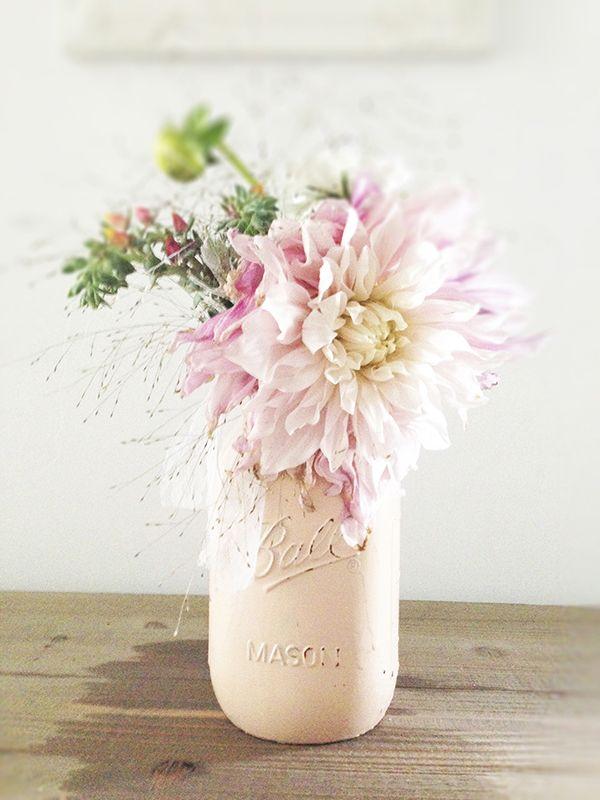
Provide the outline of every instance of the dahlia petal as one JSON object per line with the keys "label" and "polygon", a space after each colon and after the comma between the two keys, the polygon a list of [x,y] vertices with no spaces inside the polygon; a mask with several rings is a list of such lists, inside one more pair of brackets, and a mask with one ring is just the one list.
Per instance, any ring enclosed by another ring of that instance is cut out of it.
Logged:
{"label": "dahlia petal", "polygon": [[259,263],[260,261],[260,257],[257,251],[256,245],[253,237],[240,233],[236,229],[232,229],[228,235],[229,240],[234,250],[240,257],[248,262]]}
{"label": "dahlia petal", "polygon": [[311,353],[315,353],[333,342],[335,335],[335,331],[325,318],[320,309],[314,309],[303,322],[302,331],[302,340]]}
{"label": "dahlia petal", "polygon": [[347,215],[341,241],[341,246],[347,246],[350,244],[358,229],[359,223],[359,217],[356,209],[350,206]]}
{"label": "dahlia petal", "polygon": [[389,416],[382,402],[379,393],[369,381],[362,380],[359,384],[358,399],[358,416],[362,418],[366,424],[369,432],[369,438],[376,442],[382,443],[384,440],[384,421],[385,417]]}
{"label": "dahlia petal", "polygon": [[324,430],[321,446],[321,450],[328,460],[331,468],[334,471],[340,467],[346,455],[349,441],[348,436],[348,416],[341,407],[338,401],[333,397],[325,409]]}
{"label": "dahlia petal", "polygon": [[365,218],[374,203],[382,198],[382,191],[379,185],[368,175],[359,175],[354,184],[350,203],[357,211],[361,220]]}
{"label": "dahlia petal", "polygon": [[499,382],[499,378],[497,374],[491,371],[486,371],[479,376],[479,380],[481,388],[485,390],[488,390],[497,386]]}
{"label": "dahlia petal", "polygon": [[208,407],[208,417],[214,424],[221,415],[229,411],[240,403],[253,392],[256,386],[256,381],[252,376],[242,372],[218,375],[213,384]]}
{"label": "dahlia petal", "polygon": [[425,414],[416,418],[411,424],[411,429],[417,436],[420,443],[425,449],[432,450],[437,450],[446,449],[450,444],[446,420],[442,412],[433,406],[429,406]]}
{"label": "dahlia petal", "polygon": [[240,268],[239,274],[235,281],[235,289],[243,296],[253,295],[260,283],[264,274],[264,270],[261,264],[245,262]]}
{"label": "dahlia petal", "polygon": [[398,258],[399,251],[405,239],[405,233],[406,229],[403,212],[397,207],[390,210],[384,221],[375,228],[371,234],[371,243],[380,265],[381,271],[385,272]]}
{"label": "dahlia petal", "polygon": [[292,344],[301,334],[302,324],[307,312],[307,304],[310,297],[306,289],[298,284],[287,282],[277,284],[269,289],[262,304],[261,308],[270,314],[276,321],[280,331],[277,341],[283,344]]}
{"label": "dahlia petal", "polygon": [[283,420],[279,419],[271,436],[261,440],[261,467],[268,476],[302,465],[318,450],[323,433],[323,427],[322,422],[312,426],[307,425],[290,434],[285,429]]}
{"label": "dahlia petal", "polygon": [[287,432],[291,434],[300,428],[306,425],[315,425],[320,419],[321,412],[327,403],[333,391],[333,387],[326,381],[321,380],[311,386],[299,400],[295,408],[287,416],[285,420],[285,427]]}
{"label": "dahlia petal", "polygon": [[323,373],[323,360],[320,354],[313,355],[304,347],[300,345],[283,352],[280,358],[272,363],[268,376],[268,384],[274,390],[287,394],[304,390],[319,380]]}
{"label": "dahlia petal", "polygon": [[288,278],[289,269],[288,264],[280,247],[269,236],[256,236],[254,239],[256,249],[260,262],[263,266],[265,271],[265,276],[271,277],[274,281],[279,282],[284,281]]}
{"label": "dahlia petal", "polygon": [[324,299],[317,308],[313,309],[303,322],[302,329],[302,340],[310,352],[314,353],[330,344],[335,339],[336,326],[338,319],[345,307],[347,298],[343,292],[338,292]]}
{"label": "dahlia petal", "polygon": [[415,414],[420,413],[422,406],[420,395],[417,387],[412,384],[409,380],[396,380],[383,382],[378,387],[381,394],[393,409],[406,411]]}
{"label": "dahlia petal", "polygon": [[339,384],[340,402],[341,408],[349,414],[354,414],[358,395],[358,381],[353,373],[349,379],[340,381]]}
{"label": "dahlia petal", "polygon": [[366,526],[358,520],[348,515],[341,523],[340,530],[344,539],[349,545],[357,547],[362,546],[366,538],[367,534]]}
{"label": "dahlia petal", "polygon": [[323,264],[320,270],[319,276],[318,295],[318,299],[322,300],[326,293],[332,286],[334,279],[333,271],[331,262],[327,259],[323,259]]}
{"label": "dahlia petal", "polygon": [[245,318],[242,324],[242,334],[230,343],[227,349],[228,359],[259,380],[264,382],[268,381],[275,363],[286,354],[287,350],[286,346],[277,342],[279,327],[271,315],[259,308]]}
{"label": "dahlia petal", "polygon": [[365,246],[360,252],[359,256],[354,268],[354,278],[352,283],[353,297],[359,301],[364,301],[370,298],[373,294],[376,278],[380,270],[380,266],[373,252]]}
{"label": "dahlia petal", "polygon": [[413,323],[434,325],[435,324],[446,324],[456,322],[466,322],[473,318],[479,311],[479,306],[471,302],[451,301],[428,297],[424,301],[420,306],[412,310],[411,315],[411,320]]}
{"label": "dahlia petal", "polygon": [[351,300],[346,306],[346,312],[352,321],[356,324],[360,323],[361,320],[364,315],[365,311],[365,306],[354,300]]}

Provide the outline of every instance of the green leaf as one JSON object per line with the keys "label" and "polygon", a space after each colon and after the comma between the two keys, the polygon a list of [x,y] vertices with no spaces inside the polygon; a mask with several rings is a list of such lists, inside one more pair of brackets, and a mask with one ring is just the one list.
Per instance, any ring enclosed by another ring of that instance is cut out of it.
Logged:
{"label": "green leaf", "polygon": [[250,189],[237,185],[234,190],[234,194],[224,198],[221,206],[229,217],[219,225],[220,230],[234,228],[247,235],[263,235],[267,233],[278,212],[277,200],[269,195],[258,194]]}
{"label": "green leaf", "polygon": [[66,274],[77,272],[82,270],[86,267],[87,261],[84,257],[77,257],[71,259],[64,264],[62,268],[62,272]]}
{"label": "green leaf", "polygon": [[219,118],[208,125],[201,134],[201,141],[207,151],[211,150],[223,140],[229,129],[229,121],[224,118]]}
{"label": "green leaf", "polygon": [[182,131],[187,135],[195,135],[201,132],[206,126],[210,113],[210,111],[208,107],[204,105],[198,105],[190,110],[184,120],[182,127]]}
{"label": "green leaf", "polygon": [[116,294],[119,289],[127,286],[127,276],[134,271],[134,266],[124,253],[103,240],[87,240],[86,245],[88,252],[87,256],[81,256],[68,260],[62,270],[67,273],[75,273],[79,276],[69,292],[69,297],[80,296],[81,305],[96,308],[105,303],[106,296]]}

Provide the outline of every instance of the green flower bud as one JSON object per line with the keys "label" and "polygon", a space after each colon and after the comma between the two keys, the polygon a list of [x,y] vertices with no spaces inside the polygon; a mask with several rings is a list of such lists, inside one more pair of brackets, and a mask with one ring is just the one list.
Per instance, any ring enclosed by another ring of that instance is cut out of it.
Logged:
{"label": "green flower bud", "polygon": [[188,136],[186,136],[180,131],[170,126],[163,129],[156,138],[154,146],[154,155],[157,166],[170,177],[181,182],[189,182],[199,177],[205,169],[206,161],[202,147]]}

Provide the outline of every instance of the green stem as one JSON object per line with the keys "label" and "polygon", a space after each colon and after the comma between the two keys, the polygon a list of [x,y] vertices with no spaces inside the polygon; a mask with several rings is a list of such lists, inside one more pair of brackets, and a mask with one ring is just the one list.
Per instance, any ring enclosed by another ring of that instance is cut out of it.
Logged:
{"label": "green stem", "polygon": [[215,147],[230,164],[250,185],[253,189],[259,193],[263,193],[263,188],[262,183],[258,180],[244,163],[230,147],[225,142],[221,142]]}

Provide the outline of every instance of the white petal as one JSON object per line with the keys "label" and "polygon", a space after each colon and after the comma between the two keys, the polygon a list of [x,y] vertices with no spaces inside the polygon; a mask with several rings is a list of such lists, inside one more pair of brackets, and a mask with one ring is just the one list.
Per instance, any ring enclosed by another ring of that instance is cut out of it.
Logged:
{"label": "white petal", "polygon": [[275,363],[288,352],[288,347],[277,343],[277,337],[279,330],[277,324],[271,315],[260,308],[247,316],[242,323],[242,334],[229,344],[227,350],[227,357],[229,361],[242,367],[245,371],[264,382],[268,382],[271,377],[271,372]]}
{"label": "white petal", "polygon": [[359,224],[359,219],[357,211],[352,207],[349,208],[345,227],[343,233],[341,242],[342,246],[348,246],[356,232]]}
{"label": "white petal", "polygon": [[330,344],[334,340],[337,330],[342,323],[339,318],[345,307],[347,298],[344,292],[338,292],[321,301],[305,319],[302,328],[302,339],[307,348],[314,353]]}
{"label": "white petal", "polygon": [[334,278],[331,262],[327,259],[324,260],[319,273],[318,300],[321,301],[328,289],[332,286]]}
{"label": "white petal", "polygon": [[393,208],[385,219],[371,234],[372,245],[376,253],[382,270],[385,270],[389,265],[405,239],[406,231],[406,227],[403,213],[397,208]]}
{"label": "white petal", "polygon": [[312,354],[332,343],[336,335],[335,331],[325,318],[319,309],[314,309],[303,322],[302,331],[302,340]]}
{"label": "white petal", "polygon": [[284,426],[283,421],[280,417],[272,436],[261,440],[261,465],[265,474],[270,475],[302,465],[313,455],[318,451],[323,434],[323,422],[313,426],[307,425],[297,430],[292,434],[288,434]]}
{"label": "white petal", "polygon": [[365,246],[360,253],[355,267],[356,275],[353,285],[353,296],[356,300],[365,301],[371,297],[379,269],[379,264],[372,250]]}
{"label": "white petal", "polygon": [[307,313],[307,304],[309,300],[309,295],[306,289],[300,285],[289,282],[275,284],[269,289],[261,308],[270,314],[276,321],[280,330],[278,341],[285,344],[290,344],[301,335],[301,324]]}
{"label": "white petal", "polygon": [[345,458],[348,446],[348,417],[334,397],[326,407],[324,426],[324,436],[321,444],[321,448],[324,454],[329,461],[332,470],[337,470]]}
{"label": "white petal", "polygon": [[353,372],[351,378],[347,380],[340,381],[339,385],[340,399],[340,403],[343,410],[350,414],[354,414],[355,410],[358,393],[358,382]]}
{"label": "white petal", "polygon": [[315,383],[304,393],[295,409],[288,415],[285,421],[285,426],[286,430],[290,435],[298,429],[307,425],[315,425],[319,420],[321,412],[334,391],[332,385],[326,381],[320,380]]}

